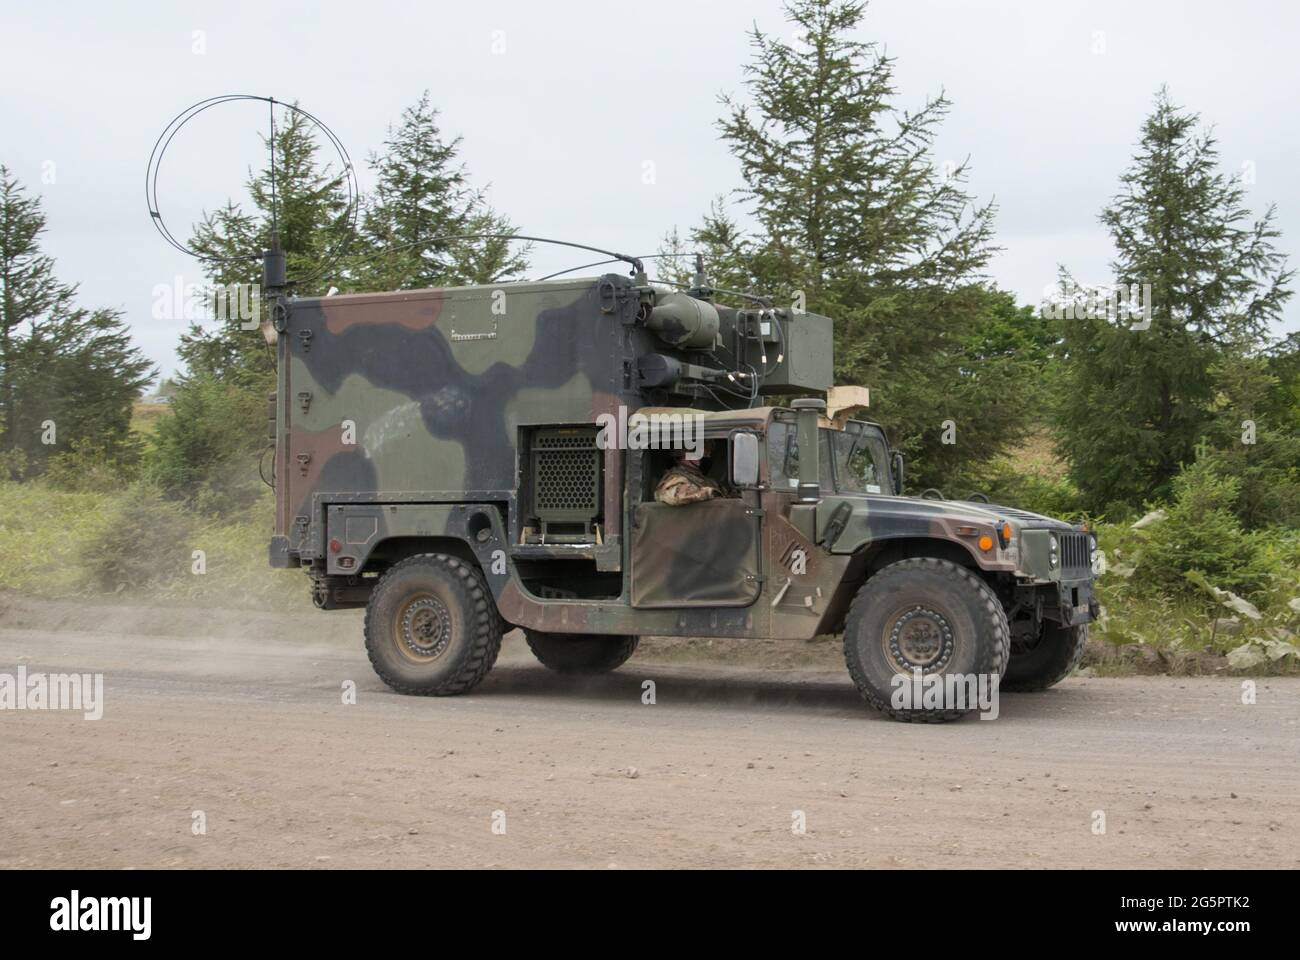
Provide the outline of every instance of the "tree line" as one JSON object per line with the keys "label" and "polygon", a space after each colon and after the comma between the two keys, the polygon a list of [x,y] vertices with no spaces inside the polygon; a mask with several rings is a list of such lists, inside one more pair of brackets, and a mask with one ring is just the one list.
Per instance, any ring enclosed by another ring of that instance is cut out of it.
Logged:
{"label": "tree line", "polygon": [[[781,297],[802,294],[808,309],[835,318],[836,381],[870,386],[875,417],[909,458],[911,482],[961,496],[978,489],[1020,505],[1095,516],[1124,517],[1158,501],[1210,503],[1216,519],[1242,532],[1300,521],[1300,341],[1271,335],[1291,294],[1293,273],[1279,249],[1275,209],[1252,214],[1241,181],[1223,170],[1212,129],[1160,89],[1100,218],[1115,245],[1110,280],[1150,306],[1144,313],[1049,309],[1020,301],[985,275],[996,248],[996,208],[971,194],[967,163],[936,167],[932,148],[951,103],[940,94],[906,110],[896,85],[894,60],[861,37],[866,4],[849,0],[793,0],[785,7],[797,40],[754,29],[737,92],[721,95],[717,132],[736,158],[737,188],[662,242],[661,277],[686,280],[689,253],[701,251],[715,286]],[[261,338],[230,324],[195,321],[183,335],[171,411],[145,446],[130,429],[131,402],[155,373],[129,340],[121,313],[76,307],[76,287],[60,285],[38,242],[45,225],[39,202],[1,167],[0,461],[11,476],[35,476],[63,456],[94,457],[210,510],[222,510],[257,497],[255,457],[264,444],[265,400],[273,386],[274,360]],[[427,92],[404,112],[368,164],[374,180],[347,251],[323,273],[328,254],[348,238],[344,173],[321,158],[309,125],[293,114],[274,131],[277,167],[250,175],[247,198],[208,213],[193,231],[192,246],[216,263],[207,278],[214,284],[257,283],[259,263],[224,259],[269,245],[272,186],[290,276],[320,275],[311,293],[489,283],[522,277],[530,251],[501,240],[433,240],[455,234],[515,232],[460,162],[460,139],[444,134]],[[1030,442],[1048,445],[1067,468],[1064,479],[1041,480],[1020,463]],[[1089,303],[1085,290],[1063,263],[1057,303]],[[56,420],[60,444],[41,444],[39,423]]]}

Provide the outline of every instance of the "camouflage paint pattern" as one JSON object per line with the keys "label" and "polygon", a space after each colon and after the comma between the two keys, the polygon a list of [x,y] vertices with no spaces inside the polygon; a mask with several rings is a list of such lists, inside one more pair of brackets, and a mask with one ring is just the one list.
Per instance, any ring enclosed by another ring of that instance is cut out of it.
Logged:
{"label": "camouflage paint pattern", "polygon": [[[623,276],[603,278],[289,300],[279,333],[276,468],[277,514],[270,561],[276,566],[301,566],[311,574],[326,605],[362,603],[373,580],[361,575],[409,552],[443,549],[477,561],[507,622],[548,632],[806,638],[837,629],[872,551],[939,543],[961,551],[972,567],[1037,583],[1053,580],[1039,557],[1030,570],[1021,554],[1021,531],[1073,530],[1061,522],[986,505],[888,496],[841,494],[825,486],[820,504],[798,504],[792,491],[773,483],[768,456],[759,456],[759,484],[726,498],[672,507],[654,503],[647,450],[603,450],[600,531],[595,543],[527,543],[529,454],[521,439],[535,428],[594,424],[601,415],[701,413],[707,436],[725,442],[737,431],[753,432],[763,449],[776,407],[729,408],[693,381],[649,384],[639,376],[645,359],[706,367],[744,361],[754,314],[719,306],[721,331],[712,351],[679,351],[644,325],[657,291]],[[530,588],[524,563],[616,575],[621,586],[599,597],[551,597]],[[776,380],[806,393],[830,388],[830,356],[822,363],[790,356]],[[830,323],[824,317],[780,315],[786,343],[823,342]],[[998,543],[997,528],[1005,519],[1018,531],[1009,544]],[[986,534],[997,544],[991,551],[977,547]],[[1091,578],[1082,579],[1085,607]]]}

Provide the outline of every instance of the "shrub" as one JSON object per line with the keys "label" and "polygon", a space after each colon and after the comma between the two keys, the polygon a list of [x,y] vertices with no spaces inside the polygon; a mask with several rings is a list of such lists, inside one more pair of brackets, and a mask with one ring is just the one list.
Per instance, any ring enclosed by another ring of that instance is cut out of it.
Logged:
{"label": "shrub", "polygon": [[1239,479],[1222,474],[1212,461],[1201,461],[1183,469],[1173,483],[1174,498],[1163,520],[1151,526],[1141,549],[1134,578],[1139,589],[1152,595],[1183,596],[1197,594],[1197,588],[1184,575],[1189,571],[1198,571],[1213,584],[1240,594],[1253,593],[1268,584],[1268,565],[1257,536],[1244,531],[1233,510],[1239,491]]}
{"label": "shrub", "polygon": [[207,378],[198,378],[185,382],[176,395],[169,413],[158,420],[147,459],[146,476],[169,497],[189,500],[206,513],[224,513],[241,510],[255,502],[263,489],[257,475],[257,456],[265,444],[267,406],[265,384],[238,386]]}
{"label": "shrub", "polygon": [[188,572],[190,567],[192,520],[181,506],[165,499],[154,488],[137,483],[110,503],[106,523],[88,540],[82,555],[82,563],[88,580],[104,591],[135,590],[163,585]]}
{"label": "shrub", "polygon": [[16,481],[24,478],[27,474],[29,464],[26,451],[19,447],[0,452],[0,481],[12,480]]}
{"label": "shrub", "polygon": [[75,492],[110,491],[120,488],[137,478],[139,471],[139,453],[141,445],[139,438],[134,434],[112,451],[104,444],[87,438],[74,440],[69,451],[51,456],[47,461],[45,475],[48,482],[57,489]]}

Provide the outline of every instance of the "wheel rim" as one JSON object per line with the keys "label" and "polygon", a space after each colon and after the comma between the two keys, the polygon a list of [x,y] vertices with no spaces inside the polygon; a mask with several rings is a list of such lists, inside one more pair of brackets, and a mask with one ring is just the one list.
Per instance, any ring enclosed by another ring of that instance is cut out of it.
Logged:
{"label": "wheel rim", "polygon": [[954,632],[948,618],[938,610],[918,605],[895,616],[881,639],[886,658],[901,672],[909,674],[919,670],[924,674],[941,672],[951,661],[955,647]]}
{"label": "wheel rim", "polygon": [[452,633],[452,618],[447,606],[439,599],[430,595],[421,595],[408,600],[397,612],[395,635],[397,648],[408,658],[420,662],[434,661],[443,654],[450,644]]}

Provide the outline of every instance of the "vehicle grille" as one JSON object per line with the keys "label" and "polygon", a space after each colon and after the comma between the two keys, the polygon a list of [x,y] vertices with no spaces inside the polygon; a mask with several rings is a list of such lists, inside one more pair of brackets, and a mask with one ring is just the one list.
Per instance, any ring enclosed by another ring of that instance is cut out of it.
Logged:
{"label": "vehicle grille", "polygon": [[1060,547],[1061,559],[1061,578],[1065,580],[1088,578],[1091,574],[1091,561],[1090,538],[1087,533],[1066,533],[1057,535]]}

